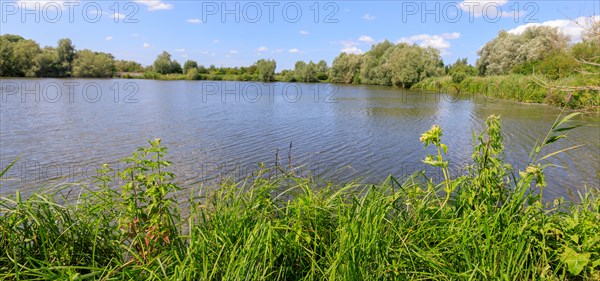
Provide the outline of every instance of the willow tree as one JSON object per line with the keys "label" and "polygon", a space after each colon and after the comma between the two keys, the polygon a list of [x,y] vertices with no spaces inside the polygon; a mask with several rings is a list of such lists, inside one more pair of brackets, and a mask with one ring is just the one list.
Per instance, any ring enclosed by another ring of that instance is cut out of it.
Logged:
{"label": "willow tree", "polygon": [[348,54],[343,52],[335,58],[332,64],[330,71],[330,78],[331,82],[338,83],[360,83],[360,74],[361,60],[362,56],[355,54]]}
{"label": "willow tree", "polygon": [[256,69],[257,73],[258,71],[259,80],[263,82],[271,82],[275,80],[275,74],[276,64],[275,60],[270,60],[260,59],[255,63]]}
{"label": "willow tree", "polygon": [[504,31],[500,31],[497,37],[485,44],[478,52],[479,58],[476,63],[480,75],[497,75],[508,74],[513,67],[533,61],[541,60],[548,56],[553,55],[565,49],[569,40],[569,38],[559,32],[557,28],[542,26],[535,26],[527,28],[522,34],[515,34]]}
{"label": "willow tree", "polygon": [[385,39],[385,41],[375,45],[367,52],[363,55],[361,65],[360,72],[361,82],[365,84],[391,85],[391,80],[390,73],[383,68],[382,63],[386,51],[395,45]]}
{"label": "willow tree", "polygon": [[73,62],[72,73],[73,77],[112,77],[116,71],[114,59],[112,55],[106,53],[94,52],[86,49],[77,52],[76,56]]}
{"label": "willow tree", "polygon": [[400,43],[387,50],[383,58],[382,67],[390,75],[392,85],[399,87],[409,88],[414,84],[428,77],[443,75],[444,71],[443,64],[438,50],[430,47],[424,48],[414,45],[409,45],[405,43]]}

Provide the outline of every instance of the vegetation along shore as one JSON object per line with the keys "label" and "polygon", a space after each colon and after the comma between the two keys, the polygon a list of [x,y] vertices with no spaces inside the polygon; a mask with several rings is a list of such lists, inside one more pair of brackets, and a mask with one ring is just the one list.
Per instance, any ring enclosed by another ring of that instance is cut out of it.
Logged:
{"label": "vegetation along shore", "polygon": [[[473,160],[466,175],[451,179],[446,151],[454,148],[444,145],[443,128],[435,125],[421,135],[420,141],[436,153],[424,157],[423,162],[438,168],[444,176],[438,183],[419,174],[400,179],[391,177],[377,185],[366,185],[358,183],[336,184],[314,181],[282,169],[279,177],[260,171],[248,179],[240,181],[224,181],[217,186],[180,187],[175,184],[176,163],[171,164],[159,139],[150,142],[122,161],[128,165],[120,174],[119,188],[115,188],[110,166],[106,165],[100,170],[93,187],[68,186],[42,189],[24,199],[20,193],[0,199],[0,280],[285,280],[407,280],[425,279],[446,280],[466,279],[473,280],[599,280],[600,276],[600,192],[597,186],[580,195],[579,202],[564,202],[561,198],[548,203],[541,200],[545,186],[544,171],[548,164],[539,163],[561,151],[542,155],[543,148],[562,138],[573,126],[569,121],[578,114],[574,113],[557,119],[549,133],[534,147],[525,170],[516,170],[502,161],[504,149],[500,118],[494,116],[488,117],[486,129],[474,138]],[[177,204],[175,198],[185,198],[186,204]]]}
{"label": "vegetation along shore", "polygon": [[373,46],[365,54],[352,54],[342,53],[334,59],[330,67],[325,60],[295,63],[294,69],[276,72],[276,61],[262,58],[248,67],[227,67],[205,66],[193,60],[187,60],[182,65],[164,50],[152,64],[145,67],[134,61],[116,60],[111,54],[84,50],[76,50],[70,39],[61,39],[56,47],[40,47],[35,41],[16,35],[7,34],[0,36],[0,77],[112,77],[171,80],[203,80],[309,82],[321,82],[384,85],[454,93],[484,94],[492,97],[527,102],[544,103],[597,112],[600,102],[600,22],[596,21],[583,35],[581,42],[573,43],[555,28],[547,27],[530,27],[520,35],[501,31],[496,38],[486,43],[478,52],[479,58],[473,66],[462,58],[451,64],[445,64],[442,60],[439,51],[433,48],[403,43],[394,44],[386,40]]}

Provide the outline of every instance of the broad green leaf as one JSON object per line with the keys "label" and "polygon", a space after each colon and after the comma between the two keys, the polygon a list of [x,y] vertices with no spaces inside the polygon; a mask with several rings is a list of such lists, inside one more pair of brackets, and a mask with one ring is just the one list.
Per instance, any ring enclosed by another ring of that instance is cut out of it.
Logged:
{"label": "broad green leaf", "polygon": [[583,270],[590,260],[590,253],[578,253],[574,250],[565,245],[565,249],[561,256],[560,260],[566,264],[569,272],[573,275],[579,275]]}

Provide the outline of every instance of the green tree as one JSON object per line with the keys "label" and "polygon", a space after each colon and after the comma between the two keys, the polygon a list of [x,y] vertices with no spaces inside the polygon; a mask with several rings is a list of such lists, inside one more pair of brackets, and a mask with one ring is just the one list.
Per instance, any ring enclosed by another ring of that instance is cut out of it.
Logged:
{"label": "green tree", "polygon": [[563,52],[560,52],[547,57],[540,61],[539,62],[535,70],[537,72],[543,73],[547,77],[551,79],[558,79],[564,77],[570,76],[576,72],[580,65],[574,58]]}
{"label": "green tree", "polygon": [[75,47],[72,43],[70,39],[66,38],[58,40],[57,53],[58,59],[57,63],[59,68],[59,73],[57,74],[61,77],[66,77],[71,76],[72,66],[74,60],[76,55]]}
{"label": "green tree", "polygon": [[187,74],[188,71],[193,68],[198,68],[198,65],[196,61],[192,60],[186,60],[183,66],[183,73],[186,74]]}
{"label": "green tree", "polygon": [[391,85],[391,78],[389,74],[383,67],[382,63],[385,55],[390,48],[395,47],[392,43],[387,40],[383,42],[375,45],[367,52],[362,56],[361,66],[360,73],[362,83],[368,84]]}
{"label": "green tree", "polygon": [[418,46],[414,44],[410,45],[404,43],[400,43],[387,51],[383,59],[383,68],[390,73],[392,85],[399,87],[409,88],[414,84],[428,77],[441,75],[444,73],[443,64],[439,54],[439,51],[430,47],[424,48]]}
{"label": "green tree", "polygon": [[275,80],[275,74],[276,64],[275,60],[270,60],[260,59],[254,64],[256,67],[258,74],[258,79],[261,81],[266,82],[270,82]]}
{"label": "green tree", "polygon": [[321,60],[317,63],[316,67],[317,77],[318,80],[327,80],[328,78],[329,68],[326,61],[325,60]]}
{"label": "green tree", "polygon": [[73,62],[73,77],[112,77],[115,72],[115,65],[113,56],[109,54],[105,53],[92,52],[92,51],[85,49],[86,50],[78,51],[74,61]]}
{"label": "green tree", "polygon": [[32,40],[27,40],[22,37],[17,35],[7,34],[0,36],[0,76],[7,77],[19,77],[28,76],[30,77],[35,76],[35,72],[37,68],[35,57],[42,52],[42,51],[37,43]]}
{"label": "green tree", "polygon": [[250,75],[254,75],[258,69],[256,65],[253,65],[249,67],[248,66],[247,73]]}
{"label": "green tree", "polygon": [[56,49],[51,47],[45,47],[40,54],[36,55],[35,62],[36,66],[35,75],[38,77],[58,77],[60,74],[61,66],[58,62],[58,53]]}
{"label": "green tree", "polygon": [[465,78],[469,76],[473,76],[477,75],[477,69],[473,66],[469,65],[467,62],[467,58],[462,58],[464,59],[459,58],[456,62],[448,67],[447,73],[452,77],[452,81],[456,83],[461,83]]}
{"label": "green tree", "polygon": [[168,52],[164,51],[156,58],[156,59],[153,64],[153,70],[158,73],[163,74],[167,74],[172,73],[172,65],[171,56]]}
{"label": "green tree", "polygon": [[35,72],[37,68],[35,61],[36,56],[42,52],[39,46],[35,41],[31,40],[20,40],[14,44],[14,60],[16,71],[17,76],[35,77]]}
{"label": "green tree", "polygon": [[286,82],[297,82],[296,78],[295,80],[294,71],[292,70],[283,70],[282,72],[281,70],[280,76],[282,77],[281,79]]}
{"label": "green tree", "polygon": [[207,74],[209,73],[207,68],[205,66],[201,65],[199,65],[198,68],[198,72],[202,74]]}
{"label": "green tree", "polygon": [[14,43],[21,40],[25,40],[21,37],[16,35],[8,34],[0,36],[0,76],[5,77],[12,77],[17,76],[16,73],[17,73],[15,57],[14,52]]}
{"label": "green tree", "polygon": [[116,71],[119,72],[144,72],[144,69],[140,63],[134,61],[122,60],[116,60],[115,63]]}
{"label": "green tree", "polygon": [[300,82],[304,82],[304,70],[306,67],[306,63],[303,61],[297,61],[294,66],[294,78],[295,80]]}
{"label": "green tree", "polygon": [[303,82],[318,82],[317,70],[317,66],[318,65],[311,61],[303,68],[302,74]]}
{"label": "green tree", "polygon": [[569,40],[568,37],[563,35],[555,28],[544,26],[536,26],[527,28],[522,34],[512,34],[502,30],[497,37],[485,44],[483,48],[478,51],[480,57],[477,61],[476,65],[480,75],[495,75],[508,74],[512,68],[520,64],[525,64],[534,61],[543,59],[547,56],[555,54],[565,49]]}
{"label": "green tree", "polygon": [[183,71],[182,68],[181,64],[176,60],[173,60],[171,64],[171,69],[170,73],[178,74],[182,74]]}
{"label": "green tree", "polygon": [[360,80],[359,74],[360,75],[361,62],[362,56],[355,54],[348,54],[343,52],[335,58],[332,64],[330,71],[330,81],[337,83],[358,83]]}
{"label": "green tree", "polygon": [[191,80],[200,80],[202,77],[200,73],[199,73],[197,68],[191,68],[187,70],[186,75],[186,79]]}

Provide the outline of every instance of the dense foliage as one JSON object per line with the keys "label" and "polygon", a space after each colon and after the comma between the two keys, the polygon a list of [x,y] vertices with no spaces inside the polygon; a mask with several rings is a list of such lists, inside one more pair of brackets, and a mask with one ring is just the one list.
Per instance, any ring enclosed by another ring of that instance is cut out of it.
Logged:
{"label": "dense foliage", "polygon": [[600,21],[594,21],[583,33],[581,42],[573,44],[555,28],[543,26],[531,26],[519,34],[501,31],[496,38],[488,42],[478,51],[479,57],[474,66],[468,64],[466,59],[459,59],[453,64],[444,65],[438,50],[404,43],[394,44],[386,40],[374,45],[365,54],[350,54],[342,52],[333,61],[330,68],[324,60],[313,62],[297,61],[292,70],[286,70],[276,73],[276,61],[271,59],[261,59],[247,67],[206,67],[193,60],[187,60],[183,67],[164,50],[150,66],[145,67],[133,61],[115,60],[112,55],[85,50],[77,51],[69,39],[60,39],[56,47],[41,47],[34,41],[8,34],[0,36],[0,77],[110,77],[116,75],[126,78],[207,80],[311,82],[327,81],[337,83],[368,84],[460,92],[466,90],[482,89],[481,85],[497,78],[503,82],[502,94],[496,93],[491,95],[522,101],[567,105],[574,108],[593,108],[599,105],[600,47]]}
{"label": "dense foliage", "polygon": [[258,74],[258,80],[264,82],[270,82],[275,81],[275,74],[276,64],[275,60],[270,60],[260,59],[262,60],[258,60],[255,64]]}
{"label": "dense foliage", "polygon": [[[111,77],[115,74],[116,68],[114,59],[112,55],[104,53],[99,53],[86,50],[77,51],[69,38],[59,40],[56,48],[52,47],[48,47],[40,48],[38,44],[32,40],[28,40],[16,35],[5,34],[0,37],[0,76],[7,77]],[[139,70],[136,66],[142,67],[134,62],[122,61],[118,64],[122,67],[126,66],[131,70]]]}
{"label": "dense foliage", "polygon": [[158,73],[163,74],[178,74],[183,73],[183,70],[180,64],[175,60],[171,61],[171,56],[168,52],[164,51],[156,58],[156,59],[153,64],[153,70]]}
{"label": "dense foliage", "polygon": [[560,33],[557,28],[541,26],[537,27],[535,26],[526,29],[522,34],[512,34],[502,30],[497,37],[484,45],[482,49],[477,52],[480,57],[477,61],[476,65],[481,75],[495,75],[508,74],[513,67],[520,64],[543,59],[548,56],[555,54],[565,49],[569,38]]}
{"label": "dense foliage", "polygon": [[114,59],[111,54],[94,52],[86,49],[78,52],[75,59],[72,64],[72,77],[112,77],[115,72],[115,63]]}
{"label": "dense foliage", "polygon": [[444,73],[443,68],[443,63],[439,54],[439,51],[430,47],[424,48],[418,46],[414,44],[410,45],[403,43],[393,45],[387,40],[372,47],[372,49],[363,55],[349,54],[343,53],[334,59],[331,69],[331,81],[343,83],[358,83],[388,85],[393,85],[399,87],[409,87],[425,78],[433,76],[438,76]]}
{"label": "dense foliage", "polygon": [[[443,177],[439,183],[417,174],[400,181],[392,177],[378,185],[345,184],[341,185],[325,184],[294,176],[293,170],[259,170],[256,176],[237,183],[228,180],[208,189],[181,190],[174,182],[173,166],[165,158],[166,150],[157,139],[124,160],[126,168],[118,173],[106,165],[98,172],[97,187],[70,194],[69,189],[41,190],[25,199],[17,192],[16,196],[0,199],[0,280],[290,280],[415,280],[419,279],[528,280],[598,280],[600,273],[600,191],[596,188],[581,196],[579,203],[543,202],[541,194],[546,186],[543,170],[549,165],[539,163],[553,154],[541,156],[544,147],[561,138],[572,126],[567,123],[577,115],[571,114],[555,122],[550,132],[535,148],[524,170],[516,171],[502,161],[504,148],[500,120],[492,115],[487,122],[487,130],[474,137],[473,161],[464,176],[451,179],[448,169],[451,160],[445,157],[449,149],[443,142],[443,129],[435,125],[420,137],[424,145],[433,147],[434,154],[426,156],[423,162],[439,168]],[[120,190],[111,189],[115,175],[119,174]]]}

